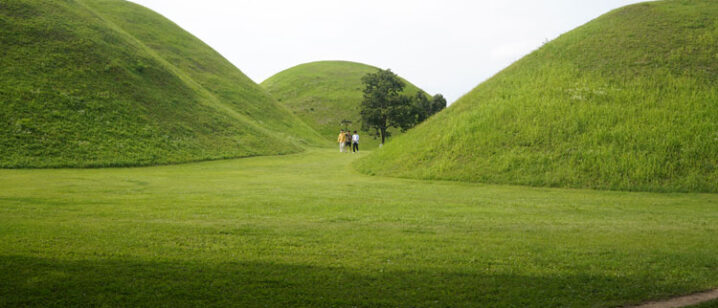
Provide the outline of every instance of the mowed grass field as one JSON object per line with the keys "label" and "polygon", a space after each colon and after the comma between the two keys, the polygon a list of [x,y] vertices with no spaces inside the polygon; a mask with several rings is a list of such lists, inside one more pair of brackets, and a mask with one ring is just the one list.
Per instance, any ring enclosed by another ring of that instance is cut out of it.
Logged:
{"label": "mowed grass field", "polygon": [[145,168],[106,169],[0,170],[0,306],[64,306],[68,305],[109,306],[354,306],[421,307],[502,306],[529,307],[613,307],[718,287],[718,194],[663,194],[539,188],[385,178],[357,174],[350,165],[361,155],[341,154],[335,150],[323,149],[287,156],[253,158]]}

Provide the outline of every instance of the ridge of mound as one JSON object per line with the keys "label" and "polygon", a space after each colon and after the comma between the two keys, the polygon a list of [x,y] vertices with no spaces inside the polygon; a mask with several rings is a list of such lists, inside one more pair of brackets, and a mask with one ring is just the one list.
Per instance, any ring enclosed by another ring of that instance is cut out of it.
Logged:
{"label": "ridge of mound", "polygon": [[[363,96],[363,86],[361,79],[364,75],[375,72],[380,69],[373,66],[349,61],[319,61],[298,65],[278,73],[265,80],[261,84],[273,97],[328,140],[335,141],[340,129],[348,128],[352,130],[361,130],[360,106]],[[378,138],[373,138],[364,130],[361,142],[361,149],[374,148],[381,142]],[[414,97],[420,89],[404,79],[406,85],[404,93]],[[394,137],[401,134],[400,129],[390,129]],[[348,120],[352,123],[347,125],[342,124],[342,120]]]}
{"label": "ridge of mound", "polygon": [[622,190],[692,192],[718,192],[718,50],[718,1],[681,0],[642,3],[614,10],[548,43],[478,86],[451,106],[356,164],[357,168],[365,173],[413,178],[454,180],[492,183]]}
{"label": "ridge of mound", "polygon": [[261,88],[204,43],[153,11],[132,3],[118,0],[96,1],[60,1],[14,0],[0,4],[0,45],[4,46],[0,58],[0,146],[0,167],[9,168],[37,167],[90,167],[151,165],[239,157],[293,153],[303,151],[303,145],[322,143],[317,134],[275,101]]}

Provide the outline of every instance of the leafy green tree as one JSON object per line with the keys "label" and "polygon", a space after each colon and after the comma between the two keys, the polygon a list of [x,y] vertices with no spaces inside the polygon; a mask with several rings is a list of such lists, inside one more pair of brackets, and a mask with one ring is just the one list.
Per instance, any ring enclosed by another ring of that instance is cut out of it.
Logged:
{"label": "leafy green tree", "polygon": [[446,101],[442,94],[438,94],[434,95],[430,101],[428,96],[423,91],[419,91],[414,98],[414,102],[413,103],[415,111],[416,117],[416,124],[420,123],[424,121],[434,114],[442,110],[446,107]]}
{"label": "leafy green tree", "polygon": [[432,103],[428,98],[428,96],[422,91],[418,91],[415,96],[413,104],[415,108],[416,118],[416,124],[420,123],[427,119],[432,113],[433,108]]}
{"label": "leafy green tree", "polygon": [[411,98],[401,94],[405,86],[404,82],[395,74],[389,68],[365,75],[361,80],[365,86],[363,93],[363,99],[360,112],[362,123],[362,129],[367,131],[374,130],[381,139],[381,144],[384,144],[385,140],[389,135],[388,128],[393,127],[399,128],[404,131],[416,125],[416,114]]}
{"label": "leafy green tree", "polygon": [[430,115],[437,113],[446,108],[447,104],[447,102],[445,98],[444,98],[442,94],[437,94],[432,97],[431,104],[431,113]]}

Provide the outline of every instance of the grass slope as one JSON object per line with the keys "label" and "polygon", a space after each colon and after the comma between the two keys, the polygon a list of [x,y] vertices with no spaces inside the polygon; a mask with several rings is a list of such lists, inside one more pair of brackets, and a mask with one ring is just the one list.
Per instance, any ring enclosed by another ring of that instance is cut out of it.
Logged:
{"label": "grass slope", "polygon": [[616,307],[718,287],[718,194],[663,194],[499,186],[457,182],[423,181],[364,176],[353,171],[349,165],[356,157],[327,149],[292,155],[143,168],[40,170],[0,170],[0,301],[2,307],[33,306],[105,306],[372,307]]}
{"label": "grass slope", "polygon": [[[320,144],[320,138],[314,131],[273,100],[267,93],[209,47],[169,21],[146,8],[124,1],[58,1],[14,0],[0,4],[0,45],[4,46],[0,58],[0,143],[0,167],[118,166],[159,164],[234,157],[291,153],[303,150],[302,143]],[[304,136],[302,141],[287,136]]]}
{"label": "grass slope", "polygon": [[684,0],[642,3],[615,10],[550,42],[480,85],[449,108],[391,143],[381,151],[356,165],[363,172],[412,178],[439,179],[545,186],[580,187],[623,190],[718,192],[718,24],[718,2]]}
{"label": "grass slope", "polygon": [[[286,106],[328,140],[335,141],[340,129],[346,128],[340,122],[345,119],[353,122],[348,127],[352,130],[360,130],[361,126],[360,115],[360,104],[363,98],[361,78],[366,74],[376,72],[378,68],[360,63],[341,61],[321,61],[298,65],[278,73],[261,83],[273,97]],[[362,149],[378,147],[380,139],[370,137],[365,131],[361,140]],[[406,86],[404,94],[414,96],[420,89],[405,80]],[[401,134],[399,129],[389,129],[395,136]]]}

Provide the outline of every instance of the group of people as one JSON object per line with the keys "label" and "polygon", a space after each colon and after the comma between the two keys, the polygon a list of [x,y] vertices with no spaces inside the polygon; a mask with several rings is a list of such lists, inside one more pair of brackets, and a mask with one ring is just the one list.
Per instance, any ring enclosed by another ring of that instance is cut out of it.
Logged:
{"label": "group of people", "polygon": [[358,152],[359,150],[358,145],[359,147],[359,136],[357,131],[353,131],[353,135],[350,135],[350,130],[341,130],[338,139],[339,144],[340,152],[349,152],[351,147],[351,152]]}

